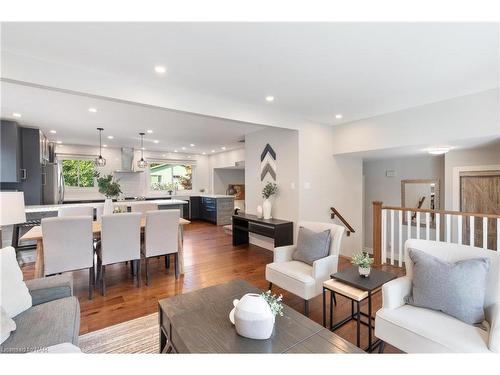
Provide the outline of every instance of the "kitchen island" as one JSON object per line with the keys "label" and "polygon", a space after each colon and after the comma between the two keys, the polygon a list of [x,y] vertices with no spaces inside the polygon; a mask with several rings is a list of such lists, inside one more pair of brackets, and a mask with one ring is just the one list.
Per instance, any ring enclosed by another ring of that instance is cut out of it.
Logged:
{"label": "kitchen island", "polygon": [[[104,201],[100,202],[78,203],[49,204],[51,205],[36,205],[26,206],[25,210],[27,214],[36,213],[57,212],[60,207],[91,207],[95,208],[104,206]],[[176,206],[183,207],[181,206],[189,203],[185,200],[167,199],[157,199],[155,200],[140,200],[136,201],[132,200],[124,200],[114,201],[114,206],[124,206],[129,207],[137,205],[146,204],[157,204],[161,208],[164,206]]]}

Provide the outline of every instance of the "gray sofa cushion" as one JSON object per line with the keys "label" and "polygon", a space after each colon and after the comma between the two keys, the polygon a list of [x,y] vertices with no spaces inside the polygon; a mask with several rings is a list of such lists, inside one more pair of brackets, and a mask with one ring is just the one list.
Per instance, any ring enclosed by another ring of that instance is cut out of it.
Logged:
{"label": "gray sofa cushion", "polygon": [[329,255],[331,237],[330,236],[330,229],[318,233],[304,227],[300,227],[299,230],[297,244],[297,248],[292,255],[292,259],[312,265],[314,261],[325,257]]}
{"label": "gray sofa cushion", "polygon": [[412,295],[406,297],[406,302],[411,305],[441,311],[469,324],[477,324],[484,321],[484,301],[486,286],[486,280],[489,268],[489,258],[478,258],[463,260],[453,263],[446,262],[422,251],[414,249],[409,249],[409,256],[413,263]]}
{"label": "gray sofa cushion", "polygon": [[20,353],[43,349],[52,345],[68,342],[78,346],[78,338],[80,326],[80,309],[77,297],[69,297],[41,304],[33,307],[20,314],[14,318],[17,328],[5,342],[0,347],[0,352]]}

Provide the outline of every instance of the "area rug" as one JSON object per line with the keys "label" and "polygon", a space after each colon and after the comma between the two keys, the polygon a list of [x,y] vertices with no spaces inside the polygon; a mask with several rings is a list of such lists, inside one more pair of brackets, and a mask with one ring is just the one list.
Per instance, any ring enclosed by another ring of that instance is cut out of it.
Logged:
{"label": "area rug", "polygon": [[79,337],[79,347],[84,353],[97,354],[95,353],[116,354],[155,354],[159,353],[159,338],[158,313],[149,315],[108,327],[103,329],[85,334]]}

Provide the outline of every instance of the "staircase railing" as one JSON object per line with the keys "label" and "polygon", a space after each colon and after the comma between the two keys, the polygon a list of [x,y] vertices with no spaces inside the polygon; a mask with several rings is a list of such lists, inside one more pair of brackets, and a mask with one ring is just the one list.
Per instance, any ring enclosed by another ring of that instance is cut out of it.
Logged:
{"label": "staircase railing", "polygon": [[440,241],[451,243],[464,244],[498,251],[500,247],[500,215],[454,211],[411,208],[388,206],[383,206],[383,202],[373,201],[373,254],[376,264],[388,263],[402,267],[403,263],[403,249],[404,241],[411,238]]}
{"label": "staircase railing", "polygon": [[334,219],[336,216],[340,220],[347,229],[346,235],[349,236],[350,236],[351,233],[355,233],[355,230],[340,213],[333,207],[330,208],[331,212],[331,219]]}

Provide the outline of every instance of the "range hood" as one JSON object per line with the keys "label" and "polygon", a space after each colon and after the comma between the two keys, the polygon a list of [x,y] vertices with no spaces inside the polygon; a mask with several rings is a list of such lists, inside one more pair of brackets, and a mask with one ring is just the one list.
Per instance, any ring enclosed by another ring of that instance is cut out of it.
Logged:
{"label": "range hood", "polygon": [[121,169],[116,170],[113,172],[118,173],[139,173],[144,172],[141,170],[135,170],[133,169],[134,155],[134,149],[132,148],[127,148],[123,147],[125,148],[121,148]]}

